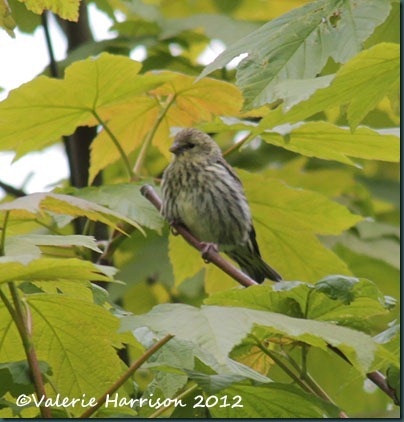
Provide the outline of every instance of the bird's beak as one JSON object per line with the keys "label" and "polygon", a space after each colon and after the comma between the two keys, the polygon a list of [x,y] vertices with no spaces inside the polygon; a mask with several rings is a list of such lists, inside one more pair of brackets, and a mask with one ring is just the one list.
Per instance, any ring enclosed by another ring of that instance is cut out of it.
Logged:
{"label": "bird's beak", "polygon": [[169,149],[170,152],[174,154],[176,154],[176,153],[180,148],[180,144],[176,142],[175,141]]}

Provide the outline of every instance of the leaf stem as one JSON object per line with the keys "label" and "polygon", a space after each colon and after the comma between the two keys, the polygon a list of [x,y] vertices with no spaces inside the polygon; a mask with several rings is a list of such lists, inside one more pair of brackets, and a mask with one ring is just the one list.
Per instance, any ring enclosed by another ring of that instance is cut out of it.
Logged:
{"label": "leaf stem", "polygon": [[146,156],[147,150],[160,124],[171,106],[175,100],[176,96],[171,94],[167,99],[167,100],[164,106],[161,110],[152,128],[148,133],[145,138],[135,164],[133,170],[132,178],[134,179],[139,177],[142,166]]}
{"label": "leaf stem", "polygon": [[253,138],[257,135],[255,133],[251,133],[251,132],[248,134],[243,138],[239,141],[234,144],[226,150],[223,152],[223,156],[225,156],[237,150],[238,149],[251,138]]}
{"label": "leaf stem", "polygon": [[91,407],[82,414],[79,418],[88,418],[96,412],[105,402],[108,396],[112,394],[118,390],[132,375],[137,369],[155,353],[165,344],[175,336],[172,335],[166,335],[149,349],[137,360],[128,368],[125,372],[104,394],[98,398],[94,407]]}
{"label": "leaf stem", "polygon": [[183,392],[173,399],[170,400],[172,400],[169,406],[165,407],[163,406],[155,411],[155,412],[148,416],[148,418],[156,418],[172,407],[176,401],[180,400],[198,388],[198,387],[197,383]]}
{"label": "leaf stem", "polygon": [[[10,292],[14,306],[14,310],[8,301],[3,292],[1,292],[1,297],[9,311],[16,325],[20,335],[31,372],[36,395],[39,401],[43,398],[44,403],[46,400],[46,394],[42,375],[34,346],[30,334],[30,329],[24,311],[24,306],[18,293],[16,285],[12,282],[8,283]],[[44,406],[40,406],[40,410],[42,418],[53,418],[49,407]]]}
{"label": "leaf stem", "polygon": [[6,230],[10,211],[6,211],[4,217],[2,231],[0,241],[0,256],[4,256],[5,252],[5,244]]}
{"label": "leaf stem", "polygon": [[[277,353],[269,350],[260,342],[260,340],[253,335],[250,336],[255,340],[258,347],[267,355],[276,362],[278,366],[308,393],[312,393],[318,397],[338,407],[327,394],[314,380],[305,370],[300,377],[293,372],[278,358]],[[340,411],[340,418],[348,418],[344,411]]]}
{"label": "leaf stem", "polygon": [[112,132],[106,123],[101,118],[95,110],[91,110],[92,114],[107,133],[117,149],[118,149],[122,159],[129,178],[130,180],[133,176],[133,175],[130,163],[128,158],[126,154],[115,135]]}
{"label": "leaf stem", "polygon": [[283,363],[281,359],[273,352],[267,349],[261,342],[258,338],[253,335],[249,335],[255,340],[257,347],[259,347],[262,352],[268,356],[294,381],[298,384],[307,392],[311,393],[312,391],[304,382],[302,379]]}

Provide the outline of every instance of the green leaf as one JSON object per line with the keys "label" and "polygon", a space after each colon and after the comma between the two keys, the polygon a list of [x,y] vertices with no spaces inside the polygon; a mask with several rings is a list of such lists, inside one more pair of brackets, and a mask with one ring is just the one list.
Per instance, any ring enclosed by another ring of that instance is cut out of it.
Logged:
{"label": "green leaf", "polygon": [[200,372],[192,371],[187,371],[188,378],[194,381],[206,392],[210,394],[214,394],[228,387],[237,382],[241,381],[245,378],[239,375],[225,374],[205,374]]}
{"label": "green leaf", "polygon": [[[0,364],[0,377],[2,381],[0,388],[0,395],[3,396],[9,391],[15,398],[21,394],[25,394],[34,393],[35,389],[30,375],[30,369],[26,360],[22,361],[5,363]],[[47,363],[42,361],[38,361],[39,367],[41,373],[47,376],[51,375],[52,371]]]}
{"label": "green leaf", "polygon": [[[355,186],[356,182],[351,171],[347,168],[341,169],[322,168],[318,169],[308,169],[306,166],[308,159],[305,157],[299,157],[286,163],[282,167],[276,168],[272,168],[265,170],[265,174],[273,178],[284,180],[287,184],[296,188],[301,188],[318,192],[330,198],[336,198]],[[361,224],[360,221],[357,226]]]}
{"label": "green leaf", "polygon": [[[178,339],[174,338],[148,360],[147,364],[160,363],[174,368],[178,368],[192,370],[194,366],[194,353],[188,342],[185,342]],[[178,391],[180,389],[185,385],[188,379],[187,375],[185,373],[181,374],[172,373],[161,371],[156,374],[155,380],[165,397],[174,397]]]}
{"label": "green leaf", "polygon": [[[65,72],[65,78],[61,80],[41,76],[11,92],[8,98],[0,103],[0,131],[2,135],[0,142],[0,149],[17,151],[17,158],[33,150],[37,150],[59,141],[62,135],[70,135],[79,126],[83,125],[94,126],[100,123],[94,117],[94,111],[105,121],[109,120],[115,113],[119,113],[121,104],[135,97],[162,83],[166,78],[158,75],[138,76],[142,64],[125,57],[103,53],[97,58],[92,58],[76,62],[67,68]],[[109,140],[109,149],[113,147],[111,140]]]}
{"label": "green leaf", "polygon": [[[108,311],[97,305],[59,294],[33,294],[25,298],[31,314],[34,331],[33,342],[38,359],[47,362],[52,370],[52,374],[49,379],[53,388],[47,389],[47,396],[54,398],[58,392],[62,397],[79,398],[84,394],[86,398],[93,397],[98,397],[108,389],[119,377],[122,373],[122,363],[117,354],[114,346],[119,345],[119,337],[116,332],[120,321]],[[12,362],[19,359],[25,359],[25,354],[17,331],[6,308],[0,306],[0,335],[2,339],[2,347],[0,351],[0,361],[5,362]],[[76,417],[85,410],[81,406],[77,405],[67,409]],[[126,397],[126,392],[122,388],[119,392],[119,397]]]}
{"label": "green leaf", "polygon": [[369,256],[375,259],[382,260],[397,269],[400,269],[400,243],[396,240],[388,238],[383,238],[367,239],[363,240],[352,234],[348,233],[344,233],[341,237],[338,238],[338,243],[350,249],[359,254]]}
{"label": "green leaf", "polygon": [[[285,112],[280,107],[262,119],[260,126],[264,128],[270,128],[285,123],[294,123],[330,108],[342,105],[347,105],[347,116],[351,129],[355,129],[364,117],[386,96],[399,90],[400,66],[400,49],[398,44],[388,43],[382,43],[362,52],[340,68],[329,86],[317,90],[309,99],[298,104]],[[380,0],[380,5],[385,2]]]}
{"label": "green leaf", "polygon": [[387,379],[388,386],[394,390],[396,394],[396,397],[400,400],[401,395],[400,394],[400,382],[401,378],[400,373],[400,369],[393,365],[390,365],[386,371]]}
{"label": "green leaf", "polygon": [[230,387],[216,396],[219,398],[218,404],[208,409],[214,418],[243,418],[247,419],[256,418],[323,418],[326,416],[333,418],[337,418],[340,410],[335,406],[301,390],[294,386],[276,383],[272,383],[264,386],[256,386],[239,385]]}
{"label": "green leaf", "polygon": [[24,251],[36,258],[40,256],[41,252],[39,246],[48,246],[67,247],[71,246],[84,247],[99,253],[103,253],[98,247],[95,238],[91,236],[75,235],[66,235],[62,236],[54,235],[26,234],[22,235],[12,236],[6,237],[5,248],[5,256],[18,256],[25,255]]}
{"label": "green leaf", "polygon": [[353,301],[355,297],[353,293],[353,286],[360,281],[355,278],[350,277],[338,276],[330,276],[318,281],[315,285],[315,289],[325,294],[329,297],[334,300],[340,300],[343,304],[348,305]]}
{"label": "green leaf", "polygon": [[177,286],[181,284],[186,279],[193,276],[206,266],[205,265],[200,253],[186,242],[181,236],[175,236],[171,235],[169,238],[169,256],[173,269],[175,284]]}
{"label": "green leaf", "polygon": [[368,128],[363,127],[359,128],[353,133],[347,130],[326,122],[311,122],[296,126],[296,128],[283,127],[271,132],[263,132],[261,135],[264,140],[269,143],[298,153],[310,157],[315,157],[323,159],[338,161],[347,164],[356,165],[349,157],[355,157],[370,160],[375,160],[395,162],[399,162],[400,158],[400,143],[399,138],[393,135],[382,134]]}
{"label": "green leaf", "polygon": [[220,39],[227,44],[231,43],[256,29],[258,25],[255,23],[244,20],[237,21],[225,15],[213,14],[195,14],[188,17],[184,17],[180,19],[169,19],[162,23],[163,29],[160,35],[161,39],[174,37],[183,31],[197,29],[201,28],[206,35],[210,38]]}
{"label": "green leaf", "polygon": [[288,280],[314,281],[330,273],[350,274],[346,265],[336,257],[333,253],[320,243],[315,234],[338,234],[360,221],[361,217],[350,213],[347,208],[332,201],[318,193],[291,188],[278,180],[259,175],[239,171],[251,209],[262,256],[272,265]]}
{"label": "green leaf", "polygon": [[116,270],[111,267],[97,265],[90,262],[74,258],[65,259],[45,258],[34,259],[25,265],[26,256],[22,256],[23,264],[20,260],[20,256],[10,257],[0,257],[0,283],[15,281],[55,280],[62,279],[60,280],[103,281],[112,281],[112,275]]}
{"label": "green leaf", "polygon": [[[282,282],[270,285],[252,286],[247,289],[236,289],[219,292],[205,299],[204,303],[211,305],[245,307],[252,309],[265,310],[284,314],[293,317],[333,322],[348,327],[367,332],[381,329],[374,317],[387,315],[389,306],[382,294],[375,284],[368,280],[344,277],[340,275],[330,276],[314,285],[298,282]],[[346,299],[350,300],[349,305]]]}
{"label": "green leaf", "polygon": [[152,204],[141,195],[140,189],[143,184],[129,184],[123,183],[111,185],[105,185],[97,187],[88,187],[71,191],[72,195],[98,204],[106,207],[128,218],[132,221],[136,221],[139,225],[147,227],[151,229],[160,231],[163,226],[164,222],[160,214]]}
{"label": "green leaf", "polygon": [[341,350],[361,373],[365,373],[374,359],[376,349],[376,345],[371,337],[361,332],[329,323],[311,320],[298,319],[275,313],[237,307],[202,306],[200,310],[187,305],[175,304],[157,305],[152,311],[145,315],[122,318],[121,331],[126,331],[145,326],[154,331],[173,334],[181,339],[193,342],[200,348],[213,355],[220,363],[229,364],[228,354],[252,329],[255,324],[270,327],[272,331],[295,340],[300,341],[325,350],[329,344]]}
{"label": "green leaf", "polygon": [[[202,72],[200,78],[227,64],[232,58],[248,52],[248,56],[240,63],[237,73],[237,83],[242,89],[246,101],[245,108],[250,109],[278,100],[275,90],[278,82],[287,79],[305,79],[315,77],[323,68],[330,56],[338,63],[346,62],[360,51],[363,43],[372,33],[375,27],[382,23],[390,12],[390,0],[369,0],[351,1],[333,0],[320,0],[306,5],[270,21],[260,28],[233,44]],[[366,13],[366,19],[362,18]]]}
{"label": "green leaf", "polygon": [[0,204],[0,211],[11,211],[21,217],[30,219],[34,217],[40,218],[44,210],[52,215],[53,213],[72,216],[76,217],[80,216],[84,216],[93,221],[99,221],[121,231],[117,225],[118,221],[124,221],[135,227],[144,234],[143,230],[136,222],[125,216],[117,212],[92,202],[72,196],[52,193],[36,193]]}

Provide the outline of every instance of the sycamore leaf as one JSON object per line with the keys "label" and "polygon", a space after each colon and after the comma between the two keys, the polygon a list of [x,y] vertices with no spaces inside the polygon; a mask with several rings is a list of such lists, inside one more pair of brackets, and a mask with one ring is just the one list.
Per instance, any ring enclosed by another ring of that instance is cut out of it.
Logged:
{"label": "sycamore leaf", "polygon": [[[119,325],[119,320],[106,310],[99,306],[89,302],[59,294],[36,294],[26,296],[27,305],[30,310],[34,331],[33,342],[38,359],[47,362],[52,370],[52,374],[49,378],[53,388],[47,389],[47,396],[55,398],[57,393],[64,397],[98,397],[114,383],[122,373],[122,363],[117,354],[114,346],[120,344],[119,337],[116,332]],[[17,331],[7,310],[4,306],[0,306],[0,336],[2,340],[2,346],[0,352],[0,362],[7,362],[26,359],[24,350]],[[81,406],[77,405],[68,409],[76,417],[85,410]],[[125,397],[125,391],[120,390],[118,395]]]}
{"label": "sycamore leaf", "polygon": [[400,65],[400,45],[392,43],[380,43],[369,49],[362,52],[340,68],[329,86],[318,90],[308,99],[285,111],[280,107],[263,118],[259,125],[265,128],[270,128],[281,124],[298,122],[332,107],[347,105],[347,118],[352,129],[356,128],[362,119],[387,95],[394,94],[399,91]]}
{"label": "sycamore leaf", "polygon": [[[227,406],[221,405],[213,406],[209,409],[213,418],[233,419],[238,418],[243,418],[247,419],[256,418],[274,418],[278,419],[289,418],[323,418],[327,415],[328,417],[335,418],[339,418],[339,409],[334,405],[320,399],[311,394],[306,393],[295,386],[277,383],[272,383],[264,386],[260,385],[248,386],[250,385],[234,385],[221,392],[217,396],[220,404],[227,404]],[[238,398],[240,398],[239,406],[236,406]]]}
{"label": "sycamore leaf", "polygon": [[358,128],[354,133],[327,122],[309,122],[293,128],[280,127],[272,132],[265,132],[261,134],[262,139],[269,143],[298,153],[310,157],[315,157],[323,159],[338,161],[347,164],[356,165],[349,157],[354,157],[371,160],[374,159],[382,161],[399,162],[400,158],[400,142],[399,138],[393,135],[381,134],[376,131],[363,127]]}
{"label": "sycamore leaf", "polygon": [[42,14],[45,10],[49,10],[54,13],[58,15],[63,19],[72,21],[77,22],[79,17],[79,8],[80,0],[60,0],[56,1],[52,0],[18,0],[23,3],[24,3],[27,9],[37,14]]}
{"label": "sycamore leaf", "polygon": [[251,174],[239,171],[251,209],[262,256],[272,265],[288,280],[314,281],[331,273],[349,274],[348,268],[336,255],[320,243],[315,234],[338,234],[359,222],[363,218],[350,213],[347,208],[332,201],[318,193],[292,188],[275,179],[270,179],[263,175]]}
{"label": "sycamore leaf", "polygon": [[5,0],[0,0],[0,27],[4,28],[10,36],[14,38],[15,36],[14,31],[13,31],[16,25],[16,24],[11,14],[10,8],[7,1]]}
{"label": "sycamore leaf", "polygon": [[280,81],[287,79],[305,79],[315,77],[322,69],[330,56],[338,63],[344,63],[357,54],[362,49],[362,44],[372,33],[375,27],[382,23],[388,15],[391,7],[389,0],[361,0],[357,1],[329,0],[319,0],[293,10],[269,22],[232,45],[207,66],[200,77],[204,76],[224,66],[235,57],[245,53],[249,54],[240,64],[237,71],[237,83],[243,90],[247,109],[256,108],[262,105],[277,100],[275,88]]}
{"label": "sycamore leaf", "polygon": [[[265,170],[265,174],[273,178],[283,180],[290,186],[318,192],[330,198],[336,198],[356,184],[352,173],[347,168],[341,169],[331,169],[327,168],[315,169],[305,169],[308,159],[305,157],[299,157],[289,161],[279,168],[272,168]],[[363,224],[358,222],[358,225]]]}
{"label": "sycamore leaf", "polygon": [[117,212],[87,200],[63,194],[47,193],[34,193],[0,205],[0,211],[10,211],[24,218],[40,217],[41,213],[45,212],[73,216],[73,217],[84,216],[93,221],[99,221],[120,230],[117,226],[118,221],[124,221],[135,227],[144,234],[143,229],[133,220]]}
{"label": "sycamore leaf", "polygon": [[336,275],[328,277],[313,285],[299,282],[282,282],[274,284],[265,284],[261,286],[252,286],[247,289],[234,289],[216,293],[205,299],[204,303],[210,305],[243,307],[260,310],[266,310],[284,314],[292,317],[305,318],[322,321],[328,321],[352,328],[367,332],[375,327],[379,329],[374,317],[388,314],[388,304],[380,291],[374,283],[368,280]]}
{"label": "sycamore leaf", "polygon": [[[241,106],[242,100],[240,92],[234,85],[221,81],[208,78],[195,83],[196,78],[178,73],[165,71],[158,74],[160,78],[164,78],[167,82],[150,92],[149,97],[139,97],[116,108],[116,115],[109,121],[109,127],[119,141],[124,151],[128,155],[141,145],[143,140],[156,123],[159,115],[163,112],[161,121],[153,138],[153,143],[165,157],[169,159],[170,127],[191,127],[196,122],[202,120],[210,121],[214,115],[233,115],[238,113]],[[107,133],[103,130],[92,143],[91,152],[90,182],[92,181],[99,171],[120,158],[118,151],[110,148],[111,144]],[[160,102],[162,98],[168,98],[164,104]],[[147,74],[143,78],[147,78],[151,75]]]}
{"label": "sycamore leaf", "polygon": [[186,279],[194,275],[204,267],[204,262],[199,252],[188,244],[181,236],[169,236],[169,256],[173,269],[175,284],[176,287]]}
{"label": "sycamore leaf", "polygon": [[5,256],[16,255],[21,255],[21,248],[32,246],[50,246],[67,247],[72,246],[85,247],[99,253],[103,253],[98,247],[95,238],[91,236],[75,235],[62,235],[64,236],[54,235],[28,234],[12,236],[6,238],[5,251]]}
{"label": "sycamore leaf", "polygon": [[[35,392],[35,388],[32,382],[29,365],[24,359],[20,361],[0,364],[0,378],[2,382],[0,386],[0,393],[3,397],[9,391],[14,397],[18,397],[21,394],[31,394]],[[38,363],[41,373],[47,376],[52,375],[51,369],[47,363],[39,361]]]}
{"label": "sycamore leaf", "polygon": [[[104,122],[109,120],[115,113],[119,112],[119,105],[144,93],[160,84],[164,81],[164,77],[158,75],[138,76],[142,64],[125,57],[103,53],[98,57],[76,62],[67,68],[65,72],[65,78],[61,80],[41,76],[12,91],[7,99],[0,103],[0,132],[2,136],[0,142],[0,149],[17,151],[17,158],[27,153],[44,147],[59,140],[62,135],[69,135],[80,125],[94,126],[100,123],[94,116],[98,115]],[[112,140],[108,140],[109,149],[113,148]]]}
{"label": "sycamore leaf", "polygon": [[75,258],[60,259],[54,258],[44,258],[33,259],[26,263],[26,256],[22,256],[22,263],[19,256],[4,256],[0,258],[0,283],[15,281],[55,280],[60,279],[64,280],[99,281],[112,281],[112,275],[117,271],[112,267],[103,266],[94,264],[90,261],[86,261]]}
{"label": "sycamore leaf", "polygon": [[278,333],[295,340],[326,350],[328,344],[337,347],[349,358],[355,368],[364,373],[370,366],[375,357],[376,345],[371,337],[359,331],[324,322],[294,318],[272,312],[236,307],[203,306],[199,309],[188,305],[178,304],[165,304],[154,307],[147,315],[123,317],[120,331],[126,331],[145,326],[156,332],[173,334],[180,339],[193,342],[199,347],[214,355],[219,362],[225,363],[229,360],[228,355],[235,346],[253,329],[254,325],[259,325],[271,328],[273,332]]}
{"label": "sycamore leaf", "polygon": [[[152,204],[142,196],[140,189],[144,182],[137,184],[133,183],[129,184],[124,183],[112,185],[104,185],[96,187],[90,187],[69,191],[75,196],[93,202],[106,207],[119,213],[143,226],[156,230],[161,230],[164,223],[163,219],[160,214]],[[153,188],[158,191],[157,187]]]}

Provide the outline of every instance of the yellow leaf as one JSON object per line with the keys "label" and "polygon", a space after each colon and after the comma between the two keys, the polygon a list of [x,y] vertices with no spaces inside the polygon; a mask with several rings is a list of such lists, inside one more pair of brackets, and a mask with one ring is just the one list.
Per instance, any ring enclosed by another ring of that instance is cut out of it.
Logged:
{"label": "yellow leaf", "polygon": [[136,222],[125,216],[115,211],[92,202],[79,198],[67,195],[51,193],[37,193],[18,198],[13,201],[2,203],[0,206],[0,212],[5,211],[12,211],[13,214],[17,214],[21,218],[31,219],[37,217],[41,217],[43,213],[53,213],[72,216],[76,217],[80,216],[84,216],[93,221],[100,221],[116,229],[120,230],[116,224],[120,221],[124,221],[134,226],[143,233],[142,228]]}
{"label": "yellow leaf", "polygon": [[[214,115],[233,115],[239,112],[242,100],[239,90],[234,86],[228,83],[207,78],[195,83],[195,77],[167,71],[159,73],[158,77],[167,81],[163,85],[151,91],[148,96],[138,97],[114,107],[114,113],[107,125],[118,140],[127,155],[139,148],[147,134],[158,124],[152,142],[167,159],[171,158],[168,149],[171,142],[169,138],[171,127],[190,127],[201,120],[210,121]],[[94,180],[99,171],[120,159],[119,151],[112,144],[107,133],[103,130],[92,143],[91,152],[90,182]],[[148,72],[143,78],[155,77],[157,76]],[[159,115],[164,115],[159,123]],[[171,98],[173,102],[167,103]]]}
{"label": "yellow leaf", "polygon": [[0,0],[0,27],[4,28],[10,36],[14,38],[15,36],[13,29],[15,28],[16,24],[14,20],[11,15],[9,6],[7,0]]}
{"label": "yellow leaf", "polygon": [[180,236],[174,236],[170,235],[169,240],[169,254],[170,260],[173,266],[173,270],[175,282],[175,287],[182,283],[185,279],[193,276],[203,268],[205,264],[204,263],[199,252],[191,246]]}
{"label": "yellow leaf", "polygon": [[120,112],[119,106],[155,87],[163,81],[164,77],[158,75],[138,76],[141,64],[126,57],[103,53],[99,57],[77,62],[68,67],[63,81],[41,76],[11,92],[8,98],[0,103],[0,149],[17,151],[17,157],[50,144],[57,142],[62,135],[70,135],[80,125],[94,126],[100,123],[98,117],[107,122],[112,116]]}
{"label": "yellow leaf", "polygon": [[58,15],[62,18],[65,19],[76,22],[78,21],[79,13],[79,8],[80,0],[18,0],[23,3],[24,3],[27,9],[37,14],[42,14],[44,10],[49,10]]}

